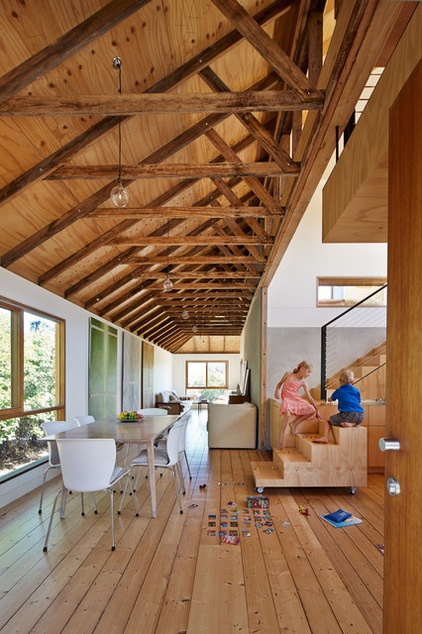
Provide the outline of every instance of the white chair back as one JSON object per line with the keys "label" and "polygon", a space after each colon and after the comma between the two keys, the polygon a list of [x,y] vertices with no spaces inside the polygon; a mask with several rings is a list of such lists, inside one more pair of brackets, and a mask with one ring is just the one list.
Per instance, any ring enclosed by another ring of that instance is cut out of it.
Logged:
{"label": "white chair back", "polygon": [[[47,421],[40,424],[40,425],[47,436],[70,430],[71,429],[77,427],[77,423],[73,421]],[[49,462],[50,466],[60,466],[60,461],[58,453],[56,441],[50,441],[46,444],[48,445]]]}
{"label": "white chair back", "polygon": [[180,439],[183,434],[183,425],[175,424],[170,429],[167,438],[166,450],[167,452],[169,462],[168,464],[169,466],[178,464],[179,458],[179,449],[181,441]]}
{"label": "white chair back", "polygon": [[187,420],[185,420],[180,422],[176,423],[176,426],[181,428],[180,432],[178,437],[179,441],[178,449],[179,453],[184,452],[186,447],[186,438]]}
{"label": "white chair back", "polygon": [[137,410],[137,412],[138,413],[145,415],[166,415],[168,414],[168,410],[163,408],[144,408]]}
{"label": "white chair back", "polygon": [[77,422],[78,426],[82,426],[95,422],[95,418],[93,416],[89,415],[79,415],[74,417],[75,421]]}
{"label": "white chair back", "polygon": [[64,485],[69,490],[83,492],[107,489],[110,485],[116,462],[116,445],[114,439],[74,439],[64,438],[57,441]]}

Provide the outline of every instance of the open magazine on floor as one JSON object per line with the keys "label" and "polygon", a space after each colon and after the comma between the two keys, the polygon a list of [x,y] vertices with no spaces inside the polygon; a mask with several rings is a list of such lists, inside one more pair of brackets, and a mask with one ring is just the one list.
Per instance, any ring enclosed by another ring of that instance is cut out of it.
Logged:
{"label": "open magazine on floor", "polygon": [[362,520],[345,511],[341,509],[339,509],[332,513],[321,515],[322,519],[323,519],[335,527],[345,527],[362,523]]}

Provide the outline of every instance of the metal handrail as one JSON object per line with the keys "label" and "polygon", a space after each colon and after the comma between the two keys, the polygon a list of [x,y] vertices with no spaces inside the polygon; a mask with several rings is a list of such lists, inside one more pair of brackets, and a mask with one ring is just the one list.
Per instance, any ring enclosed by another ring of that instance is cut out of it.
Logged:
{"label": "metal handrail", "polygon": [[[322,326],[321,331],[321,400],[326,400],[327,390],[326,384],[327,380],[327,356],[326,352],[327,344],[327,330],[330,325],[339,320],[349,313],[370,300],[372,297],[381,292],[387,287],[387,283],[386,283],[355,304],[338,315]],[[369,374],[377,370],[372,370]],[[378,367],[382,367],[383,364]],[[361,379],[365,377],[361,377]]]}

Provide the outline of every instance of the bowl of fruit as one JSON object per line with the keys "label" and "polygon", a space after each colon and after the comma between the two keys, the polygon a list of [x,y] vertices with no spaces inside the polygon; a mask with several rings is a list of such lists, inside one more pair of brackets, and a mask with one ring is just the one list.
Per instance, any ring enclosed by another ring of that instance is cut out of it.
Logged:
{"label": "bowl of fruit", "polygon": [[127,411],[125,410],[120,413],[117,418],[121,422],[131,422],[129,423],[139,422],[139,420],[143,418],[143,414],[139,413],[135,411]]}

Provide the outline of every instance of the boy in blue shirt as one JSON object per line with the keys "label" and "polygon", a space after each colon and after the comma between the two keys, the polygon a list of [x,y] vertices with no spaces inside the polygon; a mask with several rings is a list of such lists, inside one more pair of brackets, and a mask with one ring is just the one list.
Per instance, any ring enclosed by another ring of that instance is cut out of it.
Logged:
{"label": "boy in blue shirt", "polygon": [[352,371],[348,370],[344,370],[340,374],[339,378],[340,386],[328,399],[329,402],[338,401],[338,406],[339,412],[331,416],[329,421],[323,421],[324,428],[322,436],[312,442],[328,443],[328,436],[330,429],[330,425],[345,427],[353,427],[362,423],[364,416],[364,411],[360,403],[361,399],[359,390],[353,386],[354,376]]}

